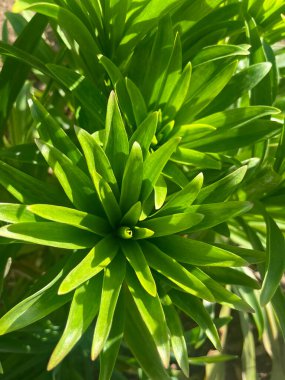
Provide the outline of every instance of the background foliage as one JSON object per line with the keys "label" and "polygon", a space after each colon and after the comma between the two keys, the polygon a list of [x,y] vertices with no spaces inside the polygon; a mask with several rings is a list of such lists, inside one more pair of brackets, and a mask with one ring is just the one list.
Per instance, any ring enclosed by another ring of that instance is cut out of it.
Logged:
{"label": "background foliage", "polygon": [[[251,380],[266,372],[265,378],[284,378],[284,292],[281,287],[285,261],[284,216],[284,117],[285,105],[284,82],[284,3],[278,0],[210,0],[139,0],[47,1],[17,0],[12,14],[7,12],[0,47],[4,63],[0,76],[0,140],[1,299],[0,342],[2,379],[128,379],[184,379],[190,375],[190,379],[213,379],[242,378]],[[11,45],[8,25],[13,28],[18,39]]]}

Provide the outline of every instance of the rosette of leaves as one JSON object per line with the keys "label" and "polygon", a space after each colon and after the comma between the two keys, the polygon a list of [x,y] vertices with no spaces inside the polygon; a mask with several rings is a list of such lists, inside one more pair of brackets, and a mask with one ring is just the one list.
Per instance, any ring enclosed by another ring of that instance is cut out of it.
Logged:
{"label": "rosette of leaves", "polygon": [[[54,187],[1,162],[1,184],[22,203],[4,203],[0,205],[1,220],[9,224],[0,228],[0,234],[6,243],[26,242],[70,250],[56,266],[46,273],[35,287],[35,291],[5,314],[0,321],[1,334],[20,329],[46,316],[71,300],[71,305],[65,329],[49,361],[48,367],[51,371],[72,349],[92,322],[96,319],[91,354],[92,359],[100,358],[100,379],[110,379],[122,337],[148,376],[153,379],[169,378],[166,369],[170,360],[170,344],[178,364],[188,376],[188,354],[178,311],[182,311],[197,323],[217,349],[221,348],[218,332],[202,300],[216,302],[244,311],[252,311],[251,307],[238,296],[225,288],[224,284],[233,284],[257,288],[259,283],[236,268],[265,260],[262,252],[223,245],[212,244],[195,239],[193,234],[216,226],[249,210],[252,203],[237,201],[219,202],[218,195],[222,185],[228,197],[242,179],[246,168],[242,167],[214,185],[203,187],[203,177],[200,173],[186,185],[179,188],[165,187],[169,180],[163,173],[163,169],[177,148],[180,139],[174,136],[154,151],[151,146],[156,130],[156,123],[143,123],[132,133],[128,135],[114,92],[108,102],[105,132],[100,141],[98,134],[92,135],[80,128],[75,128],[81,151],[39,102],[35,100],[31,106],[33,118],[39,123],[37,145],[62,188]],[[215,203],[209,203],[211,196]]]}

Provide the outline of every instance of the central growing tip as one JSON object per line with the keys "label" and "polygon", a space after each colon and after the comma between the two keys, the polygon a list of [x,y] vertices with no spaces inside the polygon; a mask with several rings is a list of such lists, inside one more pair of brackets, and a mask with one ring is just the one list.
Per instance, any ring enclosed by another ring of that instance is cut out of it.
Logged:
{"label": "central growing tip", "polygon": [[118,228],[117,233],[118,236],[123,239],[131,239],[133,236],[133,232],[131,228],[126,226],[120,226],[122,227]]}

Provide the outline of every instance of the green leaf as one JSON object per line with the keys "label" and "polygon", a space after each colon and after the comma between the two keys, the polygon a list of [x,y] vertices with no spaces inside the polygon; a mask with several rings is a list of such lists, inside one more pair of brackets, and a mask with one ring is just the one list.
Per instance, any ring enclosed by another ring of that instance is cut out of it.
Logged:
{"label": "green leaf", "polygon": [[124,225],[132,227],[136,225],[138,221],[142,211],[141,202],[136,202],[126,213],[123,217],[121,221],[121,225]]}
{"label": "green leaf", "polygon": [[218,350],[221,350],[221,344],[219,336],[216,328],[212,320],[212,319],[200,300],[193,296],[189,294],[182,293],[175,290],[171,290],[169,295],[173,303],[197,323],[206,334],[213,344]]}
{"label": "green leaf", "polygon": [[[80,339],[97,314],[99,308],[101,288],[101,278],[95,277],[79,287],[75,292],[72,301],[66,325],[63,333],[60,339],[52,353],[51,357],[50,357],[47,369],[50,370],[54,369],[66,356]],[[93,302],[89,302],[91,298]]]}
{"label": "green leaf", "polygon": [[120,199],[120,206],[123,213],[130,209],[139,199],[142,184],[143,176],[143,160],[142,151],[140,145],[135,141],[131,149],[130,154],[127,160],[123,176],[121,188]]}
{"label": "green leaf", "polygon": [[130,79],[126,78],[126,87],[131,101],[136,124],[138,126],[146,119],[147,115],[147,107],[144,100],[143,96],[140,91],[138,87]]}
{"label": "green leaf", "polygon": [[185,376],[189,378],[189,370],[188,355],[186,343],[183,332],[183,327],[181,323],[180,319],[170,298],[168,295],[163,297],[162,302],[163,308],[169,330],[171,342],[172,347],[175,358],[179,366],[182,370]]}
{"label": "green leaf", "polygon": [[127,271],[127,283],[130,291],[132,295],[143,320],[150,332],[153,338],[162,361],[162,362],[166,368],[168,367],[170,358],[170,349],[168,337],[168,331],[164,314],[158,295],[153,296],[149,295],[140,285],[137,281],[135,275],[131,271]]}
{"label": "green leaf", "polygon": [[162,208],[155,213],[156,217],[158,214],[159,216],[181,212],[184,212],[193,202],[199,193],[203,183],[203,175],[204,174],[200,173],[181,190],[173,194],[169,197],[167,201]]}
{"label": "green leaf", "polygon": [[40,219],[36,217],[33,213],[28,210],[27,206],[11,203],[0,203],[0,220],[6,222],[10,223],[27,222],[35,222]]}
{"label": "green leaf", "polygon": [[0,335],[23,328],[37,321],[51,313],[69,301],[72,297],[72,293],[59,297],[57,294],[59,279],[63,277],[78,261],[78,254],[71,254],[64,266],[60,261],[59,268],[61,269],[56,268],[56,271],[52,270],[44,278],[43,284],[39,281],[40,285],[36,284],[35,288],[36,292],[19,303],[6,313],[0,320]]}
{"label": "green leaf", "polygon": [[243,271],[228,267],[226,272],[222,267],[208,268],[210,267],[203,269],[207,274],[220,283],[224,284],[237,285],[255,289],[260,289],[260,285],[259,284],[253,277],[246,275]]}
{"label": "green leaf", "polygon": [[9,165],[1,161],[0,162],[0,184],[18,200],[24,203],[33,203],[40,202],[44,203],[65,204],[67,203],[67,201],[63,194],[57,189],[25,173],[20,170],[16,169]]}
{"label": "green leaf", "polygon": [[128,138],[123,121],[114,92],[112,92],[109,98],[107,111],[106,122],[106,133],[104,147],[105,152],[108,157],[118,182],[120,183],[122,179],[124,169],[129,153],[129,145]]}
{"label": "green leaf", "polygon": [[199,224],[203,218],[203,215],[201,214],[190,212],[192,213],[182,213],[167,215],[168,216],[156,217],[140,222],[139,228],[140,227],[146,228],[154,231],[153,237],[165,236],[181,232],[190,228],[191,226]]}
{"label": "green leaf", "polygon": [[212,243],[216,246],[233,253],[241,257],[249,263],[252,264],[260,263],[265,261],[265,252],[252,249],[248,249],[241,247],[237,246],[233,246],[228,244]]}
{"label": "green leaf", "polygon": [[224,203],[218,203],[198,205],[193,205],[188,208],[187,212],[197,212],[205,216],[204,217],[203,220],[198,224],[192,227],[189,231],[196,231],[210,228],[239,215],[240,215],[248,211],[252,208],[252,203],[248,202],[234,201],[229,201]]}
{"label": "green leaf", "polygon": [[214,280],[199,268],[189,268],[189,271],[202,281],[211,291],[217,302],[228,306],[235,309],[246,312],[254,312],[254,309],[237,295],[224,288],[220,283]]}
{"label": "green leaf", "polygon": [[163,111],[163,114],[167,115],[168,120],[169,119],[173,119],[179,111],[184,103],[185,99],[187,95],[190,83],[192,68],[190,61],[185,67],[167,103]]}
{"label": "green leaf", "polygon": [[68,10],[55,4],[43,3],[38,2],[31,4],[27,4],[25,1],[21,2],[18,1],[13,10],[19,12],[25,10],[30,10],[47,16],[55,20],[59,26],[65,30],[70,37],[78,43],[83,58],[93,78],[96,79],[98,71],[97,56],[99,49],[96,42],[83,22],[75,14]]}
{"label": "green leaf", "polygon": [[202,188],[197,197],[195,202],[198,204],[203,203],[209,203],[220,202],[224,201],[235,191],[237,186],[241,183],[245,175],[247,170],[247,166],[243,166],[221,179],[209,185]]}
{"label": "green leaf", "polygon": [[27,206],[27,210],[34,214],[46,219],[56,222],[64,223],[70,225],[74,226],[81,229],[93,232],[98,235],[104,236],[110,231],[110,227],[106,220],[102,218],[95,215],[84,212],[66,207],[40,204],[35,204],[30,206]]}
{"label": "green leaf", "polygon": [[32,243],[67,249],[77,249],[88,248],[94,246],[98,240],[99,237],[87,231],[83,231],[75,227],[60,223],[52,222],[25,222],[23,223],[17,223],[4,226],[0,228],[0,236],[22,241]]}
{"label": "green leaf", "polygon": [[115,363],[119,350],[124,331],[125,321],[125,309],[126,307],[124,293],[120,292],[115,311],[110,332],[108,338],[100,355],[100,369],[99,380],[110,380],[112,375]]}
{"label": "green leaf", "polygon": [[237,266],[247,265],[247,263],[244,259],[228,251],[201,241],[184,238],[180,236],[167,236],[156,239],[152,241],[165,253],[177,261],[199,266],[220,266],[224,267]]}
{"label": "green leaf", "polygon": [[100,92],[97,87],[89,79],[74,71],[60,65],[51,64],[47,64],[46,66],[50,72],[58,82],[69,90],[86,110],[88,110],[92,116],[101,127],[102,128],[104,127],[104,123],[106,110],[106,99]]}
{"label": "green leaf", "polygon": [[130,240],[128,241],[122,241],[121,246],[122,250],[128,261],[132,267],[141,285],[151,296],[155,297],[157,292],[156,288],[156,284],[153,278],[152,274],[139,244],[135,241]]}
{"label": "green leaf", "polygon": [[41,140],[53,146],[58,149],[70,159],[75,165],[82,161],[83,157],[80,151],[64,131],[62,127],[58,123],[48,112],[41,104],[41,103],[34,98],[30,103],[31,113],[35,121],[39,123],[37,130],[39,134]]}
{"label": "green leaf", "polygon": [[149,377],[153,380],[162,380],[160,379],[171,380],[162,364],[162,363],[155,344],[152,335],[144,323],[131,295],[127,293],[128,297],[126,301],[128,306],[126,309],[126,320],[124,336],[125,340],[131,351],[138,361],[140,365]]}
{"label": "green leaf", "polygon": [[[189,124],[189,122],[193,121],[196,115],[197,115],[218,95],[229,81],[233,75],[236,69],[237,64],[236,60],[217,71],[214,76],[209,79],[206,86],[199,86],[199,92],[193,92],[191,96],[188,96],[187,100],[181,109],[177,116],[176,121],[178,125]],[[193,76],[194,78],[194,71]]]}
{"label": "green leaf", "polygon": [[202,118],[193,122],[193,124],[207,124],[218,129],[224,127],[224,130],[228,130],[232,128],[241,126],[246,124],[256,119],[261,118],[265,116],[278,114],[280,112],[277,108],[265,106],[251,106],[247,107],[243,107],[231,109],[216,113]]}
{"label": "green leaf", "polygon": [[92,183],[88,176],[72,163],[72,161],[57,149],[47,144],[37,141],[37,144],[42,154],[52,169],[70,201],[75,205],[75,207],[84,211],[90,211],[98,212],[98,208],[100,210],[101,206],[95,192],[94,192]]}
{"label": "green leaf", "polygon": [[222,363],[233,360],[237,359],[238,357],[237,355],[233,355],[223,354],[221,355],[211,355],[207,356],[191,357],[189,359],[190,364],[197,365],[203,365],[213,363]]}
{"label": "green leaf", "polygon": [[271,63],[267,62],[263,62],[250,65],[249,67],[241,71],[232,77],[232,78],[229,82],[221,92],[202,113],[202,115],[208,115],[218,111],[222,111],[231,105],[241,97],[245,93],[253,89],[268,73],[272,67]]}
{"label": "green leaf", "polygon": [[156,210],[161,208],[163,205],[165,201],[167,194],[167,184],[163,176],[164,175],[160,175],[154,187],[154,200],[155,208]]}
{"label": "green leaf", "polygon": [[141,147],[143,154],[144,160],[149,152],[149,149],[155,135],[156,130],[158,122],[158,112],[154,112],[147,116],[145,120],[140,124],[136,130],[132,135],[129,143],[131,147],[135,141],[139,143]]}
{"label": "green leaf", "polygon": [[102,350],[110,332],[114,314],[117,302],[120,292],[123,281],[125,277],[125,262],[121,260],[121,258],[118,254],[112,261],[104,270],[104,275],[101,299],[100,305],[99,312],[93,337],[91,352],[91,356],[92,360],[95,360]]}
{"label": "green leaf", "polygon": [[102,64],[104,68],[108,74],[114,87],[119,81],[123,81],[124,79],[120,70],[110,59],[100,54],[98,57],[100,64]]}
{"label": "green leaf", "polygon": [[59,294],[67,293],[74,289],[97,274],[106,267],[107,267],[117,254],[119,247],[114,237],[110,235],[104,238],[98,243],[92,249],[84,258],[65,278],[62,282],[59,289]]}
{"label": "green leaf", "polygon": [[266,260],[266,271],[261,290],[260,301],[263,306],[269,302],[273,296],[280,283],[284,271],[285,265],[285,242],[284,237],[276,222],[267,214],[265,219],[267,228]]}
{"label": "green leaf", "polygon": [[143,240],[140,244],[143,251],[145,257],[149,265],[159,273],[163,275],[168,279],[180,287],[182,290],[207,300],[212,301],[214,300],[213,296],[210,291],[205,285],[175,260],[158,249],[155,245]]}
{"label": "green leaf", "polygon": [[187,165],[193,166],[200,169],[221,169],[221,163],[217,158],[219,157],[214,157],[209,154],[190,149],[184,145],[182,146],[184,147],[178,147],[177,151],[172,155],[171,160],[177,163]]}
{"label": "green leaf", "polygon": [[176,149],[180,141],[180,137],[171,139],[160,147],[153,153],[148,156],[144,162],[143,181],[141,199],[146,200],[151,193],[158,179],[161,172],[169,159],[173,153]]}
{"label": "green leaf", "polygon": [[[4,121],[8,118],[13,105],[17,97],[25,82],[30,71],[30,63],[33,67],[34,62],[44,69],[44,64],[38,59],[33,56],[35,49],[48,22],[48,18],[38,14],[36,14],[25,27],[17,39],[13,46],[10,46],[1,42],[0,47],[0,54],[6,54],[11,55],[6,60],[1,71],[0,78],[0,97],[2,100],[0,106],[0,126],[3,127]],[[13,56],[21,57],[25,63],[13,60]]]}

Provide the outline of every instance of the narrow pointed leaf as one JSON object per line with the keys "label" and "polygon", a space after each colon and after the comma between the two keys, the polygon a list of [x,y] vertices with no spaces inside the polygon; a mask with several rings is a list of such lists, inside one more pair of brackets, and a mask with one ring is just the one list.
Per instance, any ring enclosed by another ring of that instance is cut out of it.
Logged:
{"label": "narrow pointed leaf", "polygon": [[120,197],[120,206],[123,212],[125,212],[131,208],[139,199],[140,194],[141,190],[143,175],[143,160],[142,151],[140,145],[136,142],[134,142],[129,156],[127,161],[123,176]]}
{"label": "narrow pointed leaf", "polygon": [[[80,339],[97,314],[100,304],[101,282],[101,278],[95,277],[79,287],[75,292],[72,301],[65,329],[50,358],[47,369],[51,370],[57,366],[71,350]],[[93,302],[90,302],[91,298]]]}
{"label": "narrow pointed leaf", "polygon": [[121,225],[124,225],[132,227],[135,226],[138,221],[142,211],[141,202],[136,202],[126,213],[123,217],[121,221]]}
{"label": "narrow pointed leaf", "polygon": [[152,241],[164,252],[177,261],[199,266],[220,266],[225,267],[246,265],[247,263],[244,259],[224,249],[216,247],[207,243],[178,236],[166,236],[164,237],[156,239]]}
{"label": "narrow pointed leaf", "polygon": [[39,134],[41,140],[53,146],[58,149],[70,159],[75,165],[84,159],[80,151],[64,131],[62,127],[58,123],[41,104],[41,103],[34,98],[30,103],[31,112],[33,117],[35,121],[39,123],[37,130]]}
{"label": "narrow pointed leaf", "polygon": [[142,197],[145,201],[153,189],[154,186],[157,181],[160,174],[172,154],[176,150],[178,143],[179,145],[180,140],[179,138],[175,138],[170,140],[159,148],[153,153],[149,155],[146,159],[144,163],[143,183],[142,192]]}
{"label": "narrow pointed leaf", "polygon": [[178,213],[180,214],[175,214],[159,217],[157,217],[140,222],[140,226],[154,231],[153,237],[163,236],[177,233],[188,229],[192,226],[200,223],[203,218],[203,214],[193,213]]}
{"label": "narrow pointed leaf", "polygon": [[126,87],[131,101],[136,124],[138,126],[146,119],[147,115],[147,109],[143,96],[140,91],[139,89],[130,79],[126,78]]}
{"label": "narrow pointed leaf", "polygon": [[34,214],[46,219],[56,222],[64,223],[70,225],[89,231],[93,232],[98,235],[104,236],[110,231],[110,227],[106,220],[102,218],[95,215],[84,212],[78,210],[60,206],[47,205],[35,204],[36,205],[27,206],[27,210],[32,212]]}
{"label": "narrow pointed leaf", "polygon": [[186,343],[183,332],[183,328],[180,319],[170,298],[168,295],[163,297],[163,307],[169,330],[171,342],[172,347],[175,358],[178,364],[186,377],[189,377],[189,370],[188,355]]}
{"label": "narrow pointed leaf", "polygon": [[129,152],[129,144],[127,135],[124,124],[118,105],[116,98],[114,93],[112,92],[109,99],[108,104],[106,120],[106,133],[104,147],[105,152],[108,157],[118,182],[120,183],[122,179],[123,172]]}
{"label": "narrow pointed leaf", "polygon": [[144,159],[145,159],[148,153],[155,134],[158,122],[158,112],[153,112],[155,113],[152,113],[144,119],[133,134],[130,139],[130,147],[136,141],[140,144],[143,154]]}
{"label": "narrow pointed leaf", "polygon": [[88,167],[90,175],[92,176],[93,171],[96,170],[110,185],[115,193],[119,192],[116,179],[110,163],[104,151],[99,144],[98,145],[93,136],[83,129],[77,127],[75,130],[76,134],[84,153]]}
{"label": "narrow pointed leaf", "polygon": [[210,301],[214,300],[213,296],[210,291],[205,285],[175,260],[162,252],[155,245],[145,241],[143,241],[140,243],[145,257],[149,265],[159,273],[160,273],[177,285],[183,290],[194,295]]}
{"label": "narrow pointed leaf", "polygon": [[170,297],[173,303],[178,307],[186,314],[192,318],[201,328],[206,334],[213,344],[218,350],[221,350],[221,344],[219,336],[216,328],[209,314],[199,299],[189,294],[183,294],[173,289],[170,293]]}
{"label": "narrow pointed leaf", "polygon": [[119,352],[120,345],[124,334],[125,318],[125,311],[126,307],[124,294],[120,292],[115,311],[110,332],[108,338],[100,355],[100,369],[99,380],[110,380],[112,375],[115,364],[116,359]]}
{"label": "narrow pointed leaf", "polygon": [[120,292],[123,281],[125,277],[125,262],[122,262],[121,257],[117,256],[104,270],[104,275],[101,299],[100,305],[99,312],[94,333],[91,351],[91,356],[92,360],[95,360],[102,350],[110,332],[114,314],[117,302]]}
{"label": "narrow pointed leaf", "polygon": [[107,266],[108,266],[113,259],[116,255],[119,248],[116,240],[111,236],[107,236],[94,246],[94,247],[83,259],[65,278],[62,282],[59,289],[59,294],[67,293],[76,288],[83,283],[89,279],[97,274]]}
{"label": "narrow pointed leaf", "polygon": [[127,283],[134,300],[144,322],[152,335],[163,363],[166,368],[168,367],[170,358],[170,347],[168,337],[168,332],[164,313],[158,295],[153,296],[149,295],[140,285],[137,280],[134,273],[128,270],[127,275]]}
{"label": "narrow pointed leaf", "polygon": [[124,336],[125,340],[131,351],[138,361],[143,369],[150,378],[154,380],[162,380],[160,379],[171,380],[162,364],[162,363],[158,352],[152,336],[145,324],[130,294],[128,294],[127,302],[128,306],[126,309],[126,320]]}
{"label": "narrow pointed leaf", "polygon": [[226,271],[222,268],[218,267],[212,268],[207,268],[203,269],[207,274],[220,283],[224,284],[237,285],[255,289],[260,289],[260,286],[258,282],[253,277],[246,275],[243,271],[228,267]]}
{"label": "narrow pointed leaf", "polygon": [[160,216],[167,215],[179,212],[183,212],[191,205],[198,195],[201,189],[203,182],[203,175],[204,174],[200,173],[181,190],[171,195],[163,207],[155,213],[156,216]]}
{"label": "narrow pointed leaf", "polygon": [[121,244],[122,250],[128,261],[132,267],[141,285],[151,296],[155,297],[157,292],[156,289],[156,284],[154,280],[151,272],[140,246],[136,241],[123,241]]}
{"label": "narrow pointed leaf", "polygon": [[166,181],[165,181],[163,176],[161,175],[160,175],[154,187],[154,196],[155,200],[154,201],[156,210],[160,209],[164,203],[167,195],[167,186]]}
{"label": "narrow pointed leaf", "polygon": [[186,165],[193,166],[200,169],[221,169],[221,162],[216,158],[218,157],[214,157],[209,154],[201,152],[198,151],[193,149],[189,149],[187,145],[183,145],[183,147],[179,147],[176,152],[175,152],[171,158],[172,161],[182,164]]}
{"label": "narrow pointed leaf", "polygon": [[27,206],[11,203],[0,203],[0,220],[6,222],[10,223],[27,222],[35,222],[40,219],[36,217],[33,213],[28,210]]}
{"label": "narrow pointed leaf", "polygon": [[27,242],[55,247],[69,249],[79,249],[92,247],[98,240],[98,236],[90,232],[81,230],[72,226],[54,222],[29,222],[25,223],[17,223],[1,227],[0,230],[0,236]]}
{"label": "narrow pointed leaf", "polygon": [[92,183],[88,176],[72,163],[72,161],[57,149],[47,144],[37,141],[37,144],[42,154],[53,171],[69,199],[76,207],[84,211],[88,211],[92,210],[96,211],[101,208],[95,192],[94,192]]}
{"label": "narrow pointed leaf", "polygon": [[262,286],[260,299],[261,305],[267,304],[273,296],[280,283],[284,271],[285,265],[285,244],[284,237],[281,231],[275,221],[266,213],[267,236],[266,253],[266,271]]}

